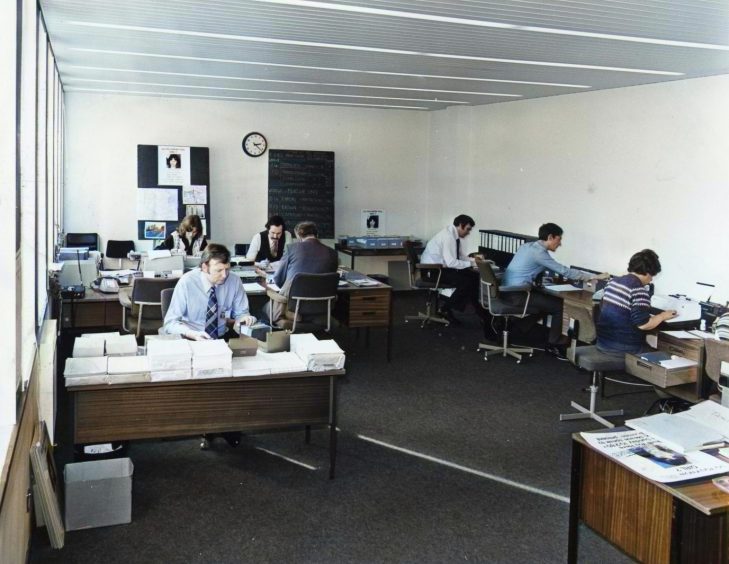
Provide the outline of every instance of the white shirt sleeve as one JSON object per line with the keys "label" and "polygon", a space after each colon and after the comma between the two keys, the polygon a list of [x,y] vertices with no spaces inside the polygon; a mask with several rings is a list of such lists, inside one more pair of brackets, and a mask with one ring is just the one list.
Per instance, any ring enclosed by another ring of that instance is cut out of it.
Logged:
{"label": "white shirt sleeve", "polygon": [[261,248],[261,238],[260,233],[256,233],[253,237],[250,244],[246,257],[247,260],[255,260],[257,255]]}

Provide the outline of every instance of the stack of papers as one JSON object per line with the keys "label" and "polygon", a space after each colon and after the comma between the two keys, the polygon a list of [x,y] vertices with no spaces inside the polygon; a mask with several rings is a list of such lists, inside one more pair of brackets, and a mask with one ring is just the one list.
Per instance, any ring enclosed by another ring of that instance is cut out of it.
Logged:
{"label": "stack of papers", "polygon": [[377,286],[380,284],[378,281],[368,278],[349,280],[350,283],[356,286],[361,287]]}
{"label": "stack of papers", "polygon": [[64,374],[65,383],[66,387],[72,386],[105,384],[107,376],[107,357],[101,356],[99,357],[94,357],[68,358],[65,365]]}
{"label": "stack of papers", "polygon": [[628,420],[624,423],[629,427],[640,431],[657,439],[660,443],[677,452],[682,453],[714,447],[722,445],[725,441],[724,437],[720,431],[713,427],[705,424],[695,417],[683,415],[689,411],[676,414],[659,413],[655,415]]}
{"label": "stack of papers", "polygon": [[100,357],[104,356],[105,346],[105,340],[103,337],[99,338],[89,338],[77,337],[74,342],[73,353],[73,358],[96,357]]}
{"label": "stack of papers", "polygon": [[144,336],[144,351],[146,355],[149,342],[153,340],[178,340],[182,339],[181,335],[177,334],[152,334]]}
{"label": "stack of papers", "polygon": [[108,358],[107,369],[108,376],[106,381],[110,384],[131,383],[146,382],[150,381],[150,371],[148,357],[144,356],[113,356]]}
{"label": "stack of papers", "polygon": [[232,361],[232,368],[233,376],[251,376],[283,373],[302,372],[306,371],[306,365],[295,353],[289,352],[267,353],[260,350],[256,356],[242,357],[235,357]]}
{"label": "stack of papers", "polygon": [[205,340],[203,341],[191,341],[190,346],[192,353],[192,378],[216,378],[230,376],[232,375],[232,351],[224,340]]}
{"label": "stack of papers", "polygon": [[161,381],[187,379],[192,378],[191,367],[192,352],[190,346],[189,341],[183,339],[163,340],[161,339],[148,341],[147,346],[147,355],[149,360],[150,376],[151,381]]}
{"label": "stack of papers", "polygon": [[343,351],[334,340],[319,340],[312,334],[293,334],[290,338],[290,344],[291,352],[295,353],[304,363],[309,371],[321,371],[341,369],[344,367],[345,359],[345,355]]}
{"label": "stack of papers", "polygon": [[110,337],[106,339],[106,354],[109,356],[136,356],[137,352],[137,344],[135,336],[130,334],[121,336]]}

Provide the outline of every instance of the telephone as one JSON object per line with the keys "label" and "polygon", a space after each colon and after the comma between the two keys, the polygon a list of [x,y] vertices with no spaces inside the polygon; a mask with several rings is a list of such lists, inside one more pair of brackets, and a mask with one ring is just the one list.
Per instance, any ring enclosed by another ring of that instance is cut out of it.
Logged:
{"label": "telephone", "polygon": [[118,281],[114,278],[108,277],[103,277],[96,280],[95,285],[101,293],[119,293],[119,285]]}

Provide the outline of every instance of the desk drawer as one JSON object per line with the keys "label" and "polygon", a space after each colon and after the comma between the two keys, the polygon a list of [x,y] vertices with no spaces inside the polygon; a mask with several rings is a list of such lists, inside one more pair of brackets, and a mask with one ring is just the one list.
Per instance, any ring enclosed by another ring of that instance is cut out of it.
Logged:
{"label": "desk drawer", "polygon": [[390,322],[390,290],[361,290],[339,296],[336,308],[336,315],[339,320],[350,327],[369,327],[388,326]]}
{"label": "desk drawer", "polygon": [[626,354],[626,371],[630,374],[655,385],[662,388],[696,382],[697,378],[698,367],[693,367],[678,369],[667,369],[659,365],[642,360],[638,355],[630,354]]}

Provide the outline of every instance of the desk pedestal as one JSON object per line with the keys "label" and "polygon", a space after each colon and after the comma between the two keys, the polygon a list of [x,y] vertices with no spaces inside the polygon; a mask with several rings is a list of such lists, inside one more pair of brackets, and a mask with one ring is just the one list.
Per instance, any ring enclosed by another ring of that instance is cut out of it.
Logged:
{"label": "desk pedestal", "polygon": [[[575,439],[573,443],[573,451],[568,562],[577,562],[578,526],[580,520],[637,561],[652,563],[729,563],[729,520],[726,512],[727,504],[722,508],[715,506],[716,496],[726,497],[709,482],[680,488],[661,486],[638,475]],[[696,509],[693,504],[706,503],[710,515]],[[589,555],[583,555],[583,560],[590,561]]]}

